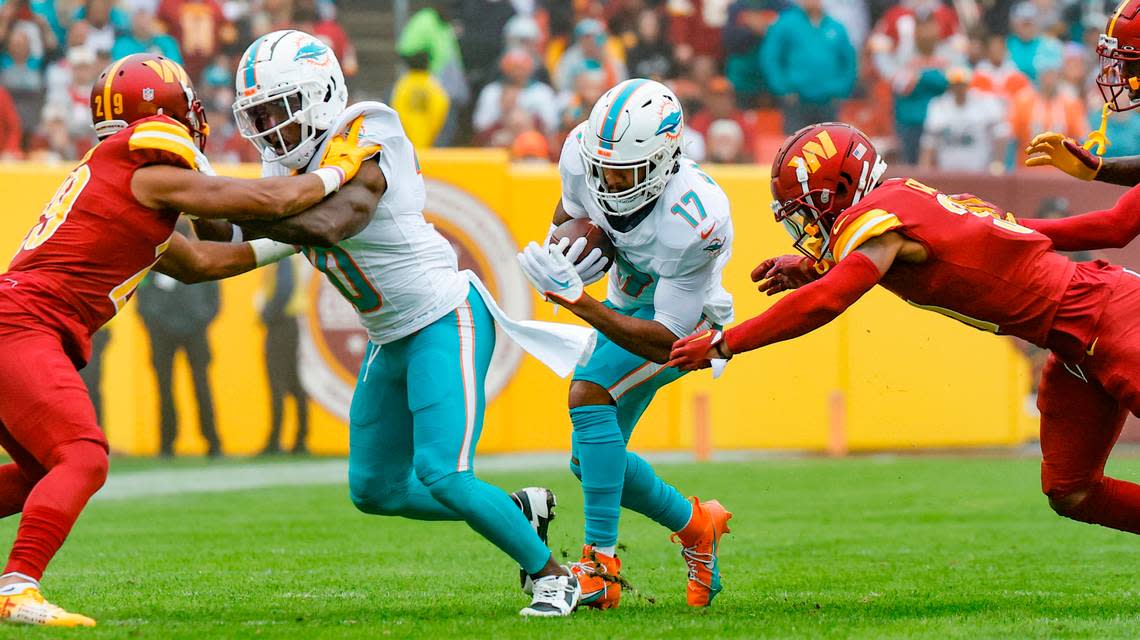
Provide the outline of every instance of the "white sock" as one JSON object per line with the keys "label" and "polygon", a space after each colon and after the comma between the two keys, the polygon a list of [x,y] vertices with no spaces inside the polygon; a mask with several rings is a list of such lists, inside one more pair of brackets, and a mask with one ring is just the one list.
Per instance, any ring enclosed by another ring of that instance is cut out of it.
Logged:
{"label": "white sock", "polygon": [[616,545],[612,546],[605,546],[607,547],[597,546],[595,547],[595,551],[609,557],[616,557]]}
{"label": "white sock", "polygon": [[0,579],[15,577],[21,579],[21,582],[12,583],[0,588],[0,595],[11,595],[19,593],[30,586],[38,589],[39,585],[38,581],[31,577],[17,572],[11,572],[0,575]]}

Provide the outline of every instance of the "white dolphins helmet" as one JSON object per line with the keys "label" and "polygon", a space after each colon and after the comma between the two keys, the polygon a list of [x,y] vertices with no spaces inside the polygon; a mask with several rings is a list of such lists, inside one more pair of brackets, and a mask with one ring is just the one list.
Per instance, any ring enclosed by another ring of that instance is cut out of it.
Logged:
{"label": "white dolphins helmet", "polygon": [[[241,135],[257,147],[265,161],[278,163],[296,171],[306,166],[327,131],[347,107],[347,89],[339,62],[330,47],[312,35],[296,30],[280,30],[260,37],[252,43],[242,56],[236,74],[236,96],[233,109]],[[287,140],[283,132],[294,123],[300,126],[300,136],[298,141]]]}
{"label": "white dolphins helmet", "polygon": [[[580,141],[580,151],[586,167],[587,185],[598,204],[609,214],[619,216],[630,215],[661,194],[674,171],[680,154],[683,129],[683,116],[680,102],[670,89],[657,81],[635,78],[618,84],[603,94],[594,106]],[[634,169],[634,186],[619,192],[610,192],[603,179],[603,169]]]}

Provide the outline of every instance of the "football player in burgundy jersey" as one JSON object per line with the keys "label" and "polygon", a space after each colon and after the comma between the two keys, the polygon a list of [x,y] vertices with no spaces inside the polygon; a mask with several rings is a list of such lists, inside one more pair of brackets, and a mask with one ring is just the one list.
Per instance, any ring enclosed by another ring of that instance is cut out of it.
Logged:
{"label": "football player in burgundy jersey", "polygon": [[1140,534],[1140,485],[1104,476],[1104,465],[1129,411],[1140,414],[1140,275],[1103,261],[1075,263],[1054,250],[1079,250],[1105,246],[1105,236],[1124,243],[1140,233],[1140,190],[1132,189],[1114,208],[1059,220],[1017,220],[992,204],[966,194],[948,195],[909,178],[880,182],[885,166],[868,138],[849,125],[832,123],[810,126],[792,135],[777,154],[772,171],[773,208],[805,256],[784,256],[763,261],[751,275],[768,294],[795,288],[762,314],[723,332],[710,331],[680,340],[673,347],[671,364],[686,369],[708,367],[711,361],[801,336],[833,320],[877,284],[917,307],[941,313],[982,330],[1016,336],[1052,351],[1038,390],[1043,490],[1056,513],[1073,519]]}
{"label": "football player in burgundy jersey", "polygon": [[229,277],[296,252],[294,247],[264,239],[234,244],[193,241],[173,231],[180,212],[207,218],[272,221],[310,212],[355,196],[351,186],[326,199],[354,176],[361,163],[379,147],[358,146],[356,129],[330,145],[320,170],[302,176],[243,180],[213,176],[201,151],[209,129],[186,72],[172,61],[150,54],[135,54],[112,63],[95,84],[90,101],[99,142],[67,176],[21,244],[7,271],[0,276],[0,443],[13,460],[0,468],[0,517],[22,513],[14,545],[0,581],[0,621],[59,626],[92,626],[93,619],[64,610],[44,600],[37,583],[91,495],[103,484],[108,469],[107,444],[78,371],[89,357],[91,334],[115,315],[130,298],[136,286],[151,269],[187,281]]}

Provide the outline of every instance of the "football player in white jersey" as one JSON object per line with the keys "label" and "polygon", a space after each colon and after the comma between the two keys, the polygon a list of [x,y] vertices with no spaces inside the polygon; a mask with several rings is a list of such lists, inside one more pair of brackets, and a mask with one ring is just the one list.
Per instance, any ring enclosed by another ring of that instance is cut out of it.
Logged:
{"label": "football player in white jersey", "polygon": [[585,240],[542,246],[531,242],[519,256],[521,266],[540,293],[584,319],[598,331],[598,343],[589,361],[575,371],[569,394],[569,410],[573,426],[571,468],[582,484],[585,506],[585,544],[581,561],[571,566],[582,586],[582,603],[601,608],[615,607],[620,601],[619,560],[615,555],[621,506],[642,513],[674,532],[688,567],[687,599],[691,606],[707,606],[721,589],[717,557],[719,541],[731,516],[717,501],[686,500],[678,490],[661,480],[645,460],[625,448],[633,428],[659,388],[684,375],[679,369],[663,367],[675,339],[732,321],[732,298],[721,285],[721,273],[730,253],[733,231],[728,199],[716,183],[682,153],[683,113],[678,99],[666,86],[652,80],[632,79],[614,86],[599,99],[587,120],[571,132],[560,154],[562,195],[553,217],[554,226],[575,218],[587,218],[607,233],[617,250],[604,304],[583,292],[583,286],[602,278],[600,249],[583,256]]}
{"label": "football player in white jersey", "polygon": [[303,246],[303,252],[355,308],[370,337],[350,410],[349,489],[355,506],[366,513],[429,520],[462,520],[518,562],[532,582],[533,602],[519,613],[536,616],[568,615],[576,606],[581,592],[576,578],[555,561],[543,538],[554,498],[547,490],[530,488],[511,495],[474,477],[471,465],[483,422],[485,378],[496,339],[494,301],[459,268],[453,248],[422,216],[426,191],[416,155],[395,111],[376,101],[347,106],[347,89],[338,62],[329,47],[309,34],[288,29],[260,37],[247,49],[238,66],[234,110],[241,133],[261,151],[265,174],[286,174],[314,169],[328,140],[346,129],[357,129],[361,143],[379,144],[382,150],[353,179],[320,206],[277,223],[244,227],[244,231]]}

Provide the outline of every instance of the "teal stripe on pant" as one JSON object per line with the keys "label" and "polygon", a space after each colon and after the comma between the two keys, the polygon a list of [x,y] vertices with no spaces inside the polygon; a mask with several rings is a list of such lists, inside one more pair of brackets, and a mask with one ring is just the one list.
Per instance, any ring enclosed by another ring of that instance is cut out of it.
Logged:
{"label": "teal stripe on pant", "polygon": [[495,325],[481,298],[473,289],[463,305],[415,334],[380,347],[368,345],[350,410],[349,486],[353,503],[363,512],[380,515],[395,515],[422,520],[462,520],[534,574],[544,566],[551,555],[509,496],[503,490],[477,479],[472,472],[474,452],[482,429],[485,402],[484,383],[495,342]]}

